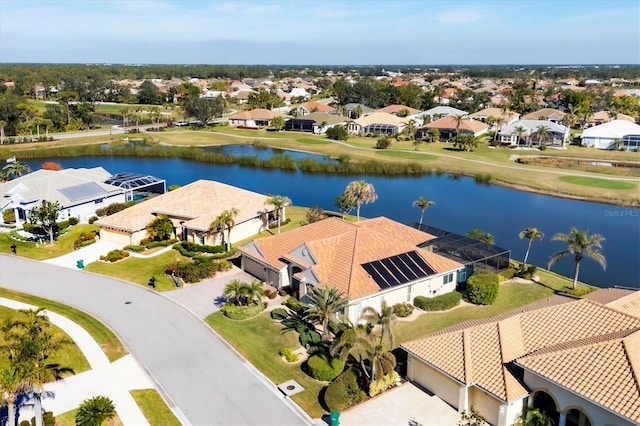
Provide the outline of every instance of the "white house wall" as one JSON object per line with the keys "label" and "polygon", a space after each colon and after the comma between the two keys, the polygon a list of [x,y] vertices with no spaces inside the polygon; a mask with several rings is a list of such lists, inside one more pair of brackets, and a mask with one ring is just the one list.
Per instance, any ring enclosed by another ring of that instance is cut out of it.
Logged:
{"label": "white house wall", "polygon": [[524,376],[524,381],[531,391],[532,396],[537,391],[543,391],[552,396],[558,405],[556,408],[561,415],[566,415],[572,409],[577,408],[587,414],[593,426],[628,426],[635,425],[635,423],[626,420],[622,417],[618,416],[607,410],[581,397],[576,394],[556,385],[549,381],[525,369]]}
{"label": "white house wall", "polygon": [[586,138],[582,138],[581,143],[584,145],[601,149],[612,149],[614,146],[614,139],[610,138],[596,138],[588,137]]}
{"label": "white house wall", "polygon": [[508,426],[506,425],[499,425],[499,413],[501,402],[489,395],[484,391],[475,386],[471,386],[470,391],[469,405],[474,407],[491,425],[500,426]]}

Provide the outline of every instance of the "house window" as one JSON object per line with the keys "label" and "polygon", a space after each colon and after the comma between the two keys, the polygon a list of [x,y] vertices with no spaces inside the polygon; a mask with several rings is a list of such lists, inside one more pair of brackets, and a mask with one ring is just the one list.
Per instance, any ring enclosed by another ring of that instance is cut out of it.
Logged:
{"label": "house window", "polygon": [[443,277],[443,284],[445,284],[445,285],[452,282],[453,280],[453,273],[449,273]]}
{"label": "house window", "polygon": [[407,288],[407,300],[406,300],[409,304],[411,301],[411,296],[412,288],[413,287],[409,286]]}

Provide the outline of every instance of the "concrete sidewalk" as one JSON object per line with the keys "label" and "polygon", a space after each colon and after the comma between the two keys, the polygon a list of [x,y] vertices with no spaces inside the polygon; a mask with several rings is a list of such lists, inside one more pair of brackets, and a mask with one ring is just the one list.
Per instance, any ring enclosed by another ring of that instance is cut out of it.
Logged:
{"label": "concrete sidewalk", "polygon": [[[92,369],[57,382],[45,385],[45,395],[42,401],[43,411],[51,411],[56,415],[76,408],[86,399],[100,395],[109,397],[114,403],[117,413],[123,424],[128,425],[145,425],[149,424],[128,390],[155,388],[153,383],[131,355],[126,356],[111,364],[98,344],[87,331],[74,322],[54,312],[45,311],[51,323],[63,330],[78,346],[89,363]],[[16,309],[38,309],[35,306],[0,297],[0,306]],[[33,405],[27,401],[22,406],[16,407],[19,411],[19,421],[28,420],[34,415]]]}

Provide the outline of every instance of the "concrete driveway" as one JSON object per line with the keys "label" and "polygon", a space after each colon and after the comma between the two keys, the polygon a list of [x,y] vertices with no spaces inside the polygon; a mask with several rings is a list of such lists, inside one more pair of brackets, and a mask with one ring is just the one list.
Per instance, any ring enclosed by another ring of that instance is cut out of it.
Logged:
{"label": "concrete driveway", "polygon": [[45,260],[42,262],[73,269],[77,269],[77,261],[82,260],[85,266],[92,262],[99,260],[101,255],[106,255],[109,251],[122,248],[122,245],[106,241],[101,241],[101,240],[62,256],[55,258]]}
{"label": "concrete driveway", "polygon": [[341,426],[359,426],[363,425],[372,426],[442,426],[457,425],[461,415],[453,408],[436,396],[428,394],[409,382],[407,382],[347,411],[341,413],[339,420]]}
{"label": "concrete driveway", "polygon": [[230,281],[234,279],[249,283],[255,278],[249,274],[234,266],[231,270],[218,275],[212,279],[193,285],[163,293],[192,312],[199,318],[204,319],[210,314],[220,309],[223,298],[224,287]]}

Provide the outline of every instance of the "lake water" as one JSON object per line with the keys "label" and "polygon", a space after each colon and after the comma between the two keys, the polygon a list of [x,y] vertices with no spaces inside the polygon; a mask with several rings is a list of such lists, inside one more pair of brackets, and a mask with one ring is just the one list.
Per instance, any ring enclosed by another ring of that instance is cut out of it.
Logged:
{"label": "lake water", "polygon": [[[111,173],[126,172],[149,174],[165,179],[168,186],[175,184],[184,185],[199,179],[215,180],[257,192],[286,195],[297,205],[310,207],[315,205],[328,210],[336,210],[333,202],[351,180],[364,179],[373,184],[379,197],[375,203],[361,206],[362,217],[385,216],[403,223],[418,222],[421,210],[411,205],[420,195],[437,203],[425,212],[424,223],[462,234],[476,227],[494,235],[496,244],[511,250],[513,259],[522,260],[528,241],[518,239],[518,232],[527,227],[536,227],[544,233],[544,239],[535,241],[528,262],[545,267],[551,254],[566,248],[562,243],[549,240],[557,232],[568,233],[572,226],[605,236],[603,250],[608,262],[607,270],[603,271],[597,263],[586,258],[581,262],[580,281],[603,287],[618,285],[640,288],[640,210],[564,199],[517,191],[497,186],[478,184],[471,178],[452,178],[448,176],[402,177],[323,175],[207,164],[175,159],[81,157],[77,158],[54,158],[26,161],[32,169],[38,169],[43,161],[54,161],[66,168],[102,166]],[[552,270],[567,276],[573,277],[574,261],[569,257],[557,263]]]}

